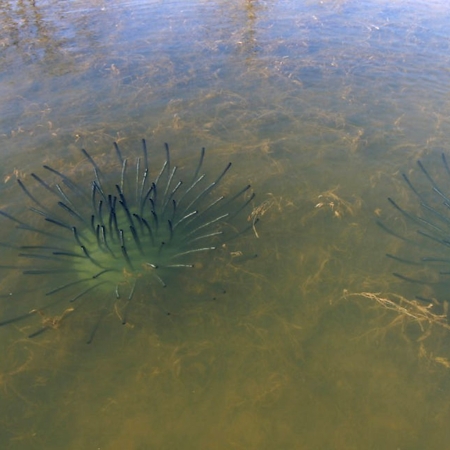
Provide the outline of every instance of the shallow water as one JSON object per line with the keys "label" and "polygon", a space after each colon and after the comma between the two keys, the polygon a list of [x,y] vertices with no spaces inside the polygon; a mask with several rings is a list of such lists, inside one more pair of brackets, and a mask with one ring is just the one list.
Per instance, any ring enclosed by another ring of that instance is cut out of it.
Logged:
{"label": "shallow water", "polygon": [[[449,444],[450,364],[449,333],[444,326],[394,311],[384,299],[445,296],[445,286],[411,284],[392,276],[392,272],[410,273],[409,268],[385,257],[386,252],[419,257],[426,250],[405,244],[376,225],[377,218],[412,237],[416,229],[386,201],[389,195],[410,211],[419,203],[400,175],[406,172],[419,189],[429,189],[429,183],[417,167],[419,157],[440,184],[447,180],[440,158],[450,136],[449,105],[449,9],[445,1],[197,1],[145,2],[1,2],[0,23],[2,29],[0,63],[1,209],[23,218],[30,203],[15,181],[18,177],[31,184],[30,172],[44,176],[43,164],[50,164],[83,184],[93,181],[81,171],[84,147],[107,167],[114,139],[131,152],[145,136],[154,158],[160,158],[168,141],[175,159],[192,168],[200,147],[207,147],[207,169],[216,173],[231,159],[233,166],[227,186],[252,184],[262,219],[256,230],[235,242],[230,250],[259,255],[243,261],[226,251],[190,276],[177,278],[163,294],[160,289],[139,295],[127,326],[122,326],[115,310],[103,320],[93,343],[87,346],[82,313],[31,340],[28,321],[0,328],[0,441],[9,449],[274,449],[440,449]],[[6,269],[1,271],[3,294],[24,287],[31,293],[17,299],[27,301],[42,290],[42,282]],[[23,234],[2,217],[0,242],[22,244]],[[15,252],[2,248],[0,265],[17,265]],[[1,308],[23,313],[22,304],[1,299]],[[160,303],[165,301],[170,305],[170,317]]]}

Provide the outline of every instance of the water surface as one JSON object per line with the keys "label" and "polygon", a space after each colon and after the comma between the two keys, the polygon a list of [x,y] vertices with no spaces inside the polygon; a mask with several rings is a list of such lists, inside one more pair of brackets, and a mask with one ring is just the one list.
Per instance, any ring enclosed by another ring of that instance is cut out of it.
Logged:
{"label": "water surface", "polygon": [[[449,442],[450,352],[446,327],[413,320],[360,293],[377,294],[379,299],[443,295],[432,287],[409,284],[391,275],[399,268],[385,253],[417,251],[378,227],[376,219],[415,233],[385,198],[394,196],[404,207],[415,208],[417,201],[400,175],[407,172],[423,190],[430,185],[418,172],[416,161],[420,157],[441,181],[440,154],[449,147],[449,9],[445,1],[219,1],[83,1],[59,2],[1,1],[0,69],[1,209],[21,218],[30,203],[15,181],[18,176],[29,183],[31,171],[43,175],[42,164],[49,164],[85,183],[92,181],[79,170],[83,147],[107,166],[114,139],[131,152],[145,136],[153,154],[162,154],[164,141],[170,144],[175,158],[191,165],[201,147],[206,147],[209,171],[218,170],[231,159],[234,168],[229,182],[240,186],[250,183],[257,194],[254,206],[264,210],[258,229],[238,241],[235,250],[258,253],[258,257],[238,264],[232,257],[216,260],[190,280],[180,279],[172,286],[170,318],[146,295],[137,299],[133,319],[124,327],[113,312],[104,321],[95,342],[86,346],[81,317],[30,340],[25,322],[1,328],[0,397],[0,439],[8,449],[363,449],[441,449]],[[3,293],[20,286],[37,292],[40,282],[2,269]],[[11,222],[2,220],[0,241],[21,244],[21,234]],[[2,249],[1,265],[12,264],[15,253]],[[217,297],[216,286],[226,286],[226,294]],[[22,312],[20,302],[3,306]]]}

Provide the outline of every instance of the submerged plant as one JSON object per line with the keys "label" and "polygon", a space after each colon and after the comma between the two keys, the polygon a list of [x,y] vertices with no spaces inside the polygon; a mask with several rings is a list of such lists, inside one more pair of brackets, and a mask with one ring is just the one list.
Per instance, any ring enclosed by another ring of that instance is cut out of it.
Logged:
{"label": "submerged plant", "polygon": [[[2,270],[14,269],[20,271],[27,277],[41,277],[43,286],[50,286],[40,294],[33,290],[33,304],[20,315],[2,319],[0,326],[24,320],[35,315],[41,316],[40,326],[28,336],[33,337],[48,329],[58,327],[61,321],[87,303],[97,319],[87,342],[91,342],[102,316],[119,304],[121,322],[126,323],[128,310],[134,299],[137,288],[150,282],[164,288],[170,280],[176,284],[179,272],[192,269],[200,256],[212,252],[227,242],[251,229],[256,221],[239,226],[249,216],[245,212],[255,196],[248,185],[228,195],[221,194],[219,185],[231,167],[231,162],[210,181],[203,171],[205,148],[201,150],[198,161],[192,171],[179,175],[178,167],[172,165],[169,148],[166,143],[164,163],[158,168],[154,168],[147,150],[146,142],[142,139],[142,154],[135,158],[126,158],[114,142],[116,163],[101,165],[84,149],[85,169],[92,173],[87,184],[46,165],[42,167],[51,174],[52,182],[32,172],[33,188],[18,178],[20,188],[31,203],[28,220],[0,210],[0,215],[5,219],[13,222],[20,233],[21,245],[3,242],[2,246],[17,250],[17,263],[2,265]],[[2,297],[7,297],[9,302],[15,302],[15,296],[8,292]]]}
{"label": "submerged plant", "polygon": [[[389,202],[405,220],[406,231],[402,232],[390,228],[381,222],[377,222],[380,226],[391,234],[409,244],[407,248],[414,253],[415,257],[387,253],[388,257],[402,264],[405,269],[400,272],[396,272],[392,274],[398,278],[420,286],[432,286],[432,292],[429,288],[426,295],[416,295],[416,299],[427,304],[428,308],[434,309],[440,314],[447,314],[448,304],[448,284],[450,280],[450,168],[443,152],[441,156],[443,178],[431,175],[420,160],[417,162],[422,180],[413,181],[405,174],[401,175],[417,201],[417,207],[412,210],[406,209],[393,199],[388,197]],[[423,181],[427,187],[425,189],[419,187]]]}

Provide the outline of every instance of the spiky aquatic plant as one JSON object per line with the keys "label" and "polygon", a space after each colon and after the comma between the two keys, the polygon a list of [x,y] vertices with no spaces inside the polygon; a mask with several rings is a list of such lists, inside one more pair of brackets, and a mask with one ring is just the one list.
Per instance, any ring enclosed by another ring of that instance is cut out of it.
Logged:
{"label": "spiky aquatic plant", "polygon": [[[123,324],[127,322],[127,313],[138,286],[151,280],[163,288],[174,273],[193,268],[195,259],[203,254],[212,252],[220,246],[250,229],[254,223],[239,228],[238,224],[254,197],[249,184],[228,196],[220,195],[218,187],[231,167],[231,162],[210,182],[203,172],[205,149],[201,150],[198,162],[193,171],[179,176],[177,166],[172,166],[168,144],[165,145],[165,158],[161,168],[155,170],[150,165],[146,142],[142,139],[142,154],[132,161],[124,156],[115,142],[115,168],[101,167],[86,150],[82,151],[92,174],[88,183],[82,183],[47,165],[42,166],[56,181],[51,182],[32,172],[35,184],[33,189],[18,178],[18,185],[31,202],[29,219],[25,220],[0,209],[0,215],[14,223],[26,242],[16,246],[6,242],[1,245],[17,250],[18,264],[2,265],[2,269],[17,269],[25,275],[42,277],[50,287],[40,295],[36,292],[34,304],[22,314],[1,320],[0,326],[24,320],[37,314],[42,317],[40,326],[28,336],[33,337],[54,326],[84,303],[90,303],[91,309],[110,311],[113,304],[122,299],[121,315]],[[98,320],[88,340],[90,343],[102,315],[98,312]],[[4,296],[14,303],[14,296],[7,292]]]}
{"label": "spiky aquatic plant", "polygon": [[[448,283],[450,279],[450,193],[448,193],[450,184],[450,168],[443,152],[441,158],[444,180],[437,176],[432,176],[421,161],[417,161],[422,180],[413,183],[409,177],[403,173],[402,177],[418,202],[418,207],[414,212],[405,209],[392,198],[388,198],[391,205],[405,218],[408,231],[404,234],[387,227],[383,222],[377,222],[380,226],[391,234],[409,244],[409,248],[419,250],[417,256],[413,258],[387,253],[387,256],[409,268],[409,274],[397,272],[392,273],[398,278],[419,285],[426,285],[433,286],[436,297],[431,298],[427,296],[416,295],[416,299],[425,302],[429,305],[439,309],[439,313],[445,312],[448,301]],[[427,188],[425,189],[419,187],[422,182],[426,182]],[[444,288],[445,297],[441,298],[442,292],[440,288]]]}

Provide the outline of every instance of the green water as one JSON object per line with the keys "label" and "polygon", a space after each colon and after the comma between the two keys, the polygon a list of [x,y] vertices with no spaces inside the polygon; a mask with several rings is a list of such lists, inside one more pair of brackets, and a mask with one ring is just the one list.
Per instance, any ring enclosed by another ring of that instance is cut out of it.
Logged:
{"label": "green water", "polygon": [[[412,237],[416,230],[386,201],[389,196],[413,211],[418,202],[400,174],[405,172],[421,190],[430,186],[417,167],[419,157],[440,183],[446,180],[439,155],[448,149],[450,105],[448,99],[450,53],[449,34],[450,10],[445,1],[195,1],[0,2],[0,92],[1,186],[0,209],[31,221],[30,202],[14,180],[19,177],[32,186],[32,171],[44,177],[46,163],[85,184],[81,148],[86,148],[105,169],[111,164],[113,140],[130,149],[146,137],[152,158],[161,158],[164,141],[169,143],[176,159],[193,168],[201,146],[207,149],[207,170],[217,174],[231,160],[234,167],[226,182],[231,191],[251,183],[261,220],[257,227],[193,273],[174,278],[167,288],[138,292],[127,325],[121,325],[120,310],[110,309],[91,344],[86,346],[87,311],[61,321],[60,326],[29,340],[30,324],[22,321],[0,328],[0,441],[5,449],[402,449],[441,449],[449,446],[450,362],[449,334],[445,327],[400,313],[377,300],[413,299],[415,295],[445,297],[445,287],[407,283],[391,274],[411,271],[384,254],[419,255],[418,249],[388,234],[375,223],[377,218]],[[19,271],[1,269],[2,287],[1,311],[22,313],[40,303],[40,296],[55,280],[20,275]],[[1,217],[0,241],[23,246],[23,233]],[[20,265],[15,251],[2,246],[0,265]],[[259,254],[257,258],[242,258],[239,252]]]}

